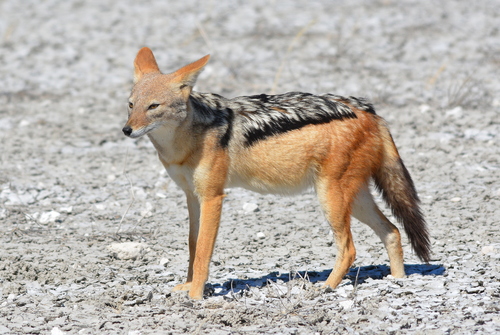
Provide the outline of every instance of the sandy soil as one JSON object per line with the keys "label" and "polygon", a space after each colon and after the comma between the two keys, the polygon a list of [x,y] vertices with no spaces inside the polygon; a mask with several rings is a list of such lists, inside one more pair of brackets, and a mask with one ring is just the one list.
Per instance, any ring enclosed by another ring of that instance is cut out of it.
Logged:
{"label": "sandy soil", "polygon": [[[0,2],[0,293],[0,334],[147,334],[151,333],[238,334],[323,334],[338,333],[381,334],[455,334],[500,332],[500,161],[499,146],[500,120],[500,7],[496,1],[240,1],[28,1],[6,0]],[[358,253],[354,267],[336,291],[320,289],[334,262],[335,252],[331,234],[312,191],[296,197],[264,196],[238,189],[229,190],[204,301],[191,302],[184,293],[171,293],[171,288],[185,279],[187,264],[187,211],[183,194],[165,174],[148,139],[130,140],[120,132],[126,120],[126,102],[132,83],[132,62],[139,48],[147,45],[155,51],[161,68],[167,72],[209,53],[213,56],[196,89],[230,96],[298,90],[368,97],[389,124],[401,154],[417,185],[432,237],[433,257],[430,265],[420,263],[404,239],[408,278],[398,280],[388,276],[388,260],[381,243],[367,227],[353,221],[353,232]],[[128,241],[128,254],[115,249]]]}

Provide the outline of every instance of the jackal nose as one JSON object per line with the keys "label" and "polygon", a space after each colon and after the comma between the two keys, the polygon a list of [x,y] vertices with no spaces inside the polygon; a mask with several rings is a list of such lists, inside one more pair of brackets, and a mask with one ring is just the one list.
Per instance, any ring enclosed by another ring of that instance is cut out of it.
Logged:
{"label": "jackal nose", "polygon": [[132,134],[133,130],[130,126],[126,126],[122,129],[123,133],[127,136],[130,136]]}

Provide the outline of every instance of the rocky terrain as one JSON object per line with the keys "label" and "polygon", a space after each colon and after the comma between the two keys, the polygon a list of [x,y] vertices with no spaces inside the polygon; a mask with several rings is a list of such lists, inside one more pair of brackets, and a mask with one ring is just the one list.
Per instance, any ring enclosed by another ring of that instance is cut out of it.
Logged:
{"label": "rocky terrain", "polygon": [[[500,78],[500,7],[496,1],[299,1],[72,1],[28,1],[2,0],[0,8],[0,334],[292,334],[492,334],[500,332]],[[357,250],[355,265],[336,291],[320,287],[333,267],[335,252],[332,235],[312,190],[296,197],[264,196],[239,189],[229,189],[204,301],[194,301],[170,289],[185,279],[187,267],[187,208],[182,191],[168,178],[147,138],[132,140],[120,133],[127,117],[127,97],[132,86],[133,58],[143,45],[154,50],[160,66],[166,73],[210,53],[212,57],[195,89],[229,96],[297,91],[363,96],[374,102],[378,113],[387,120],[399,150],[416,184],[432,237],[432,263],[422,264],[404,241],[407,278],[397,280],[389,275],[388,258],[380,241],[370,229],[354,220],[352,229]]]}

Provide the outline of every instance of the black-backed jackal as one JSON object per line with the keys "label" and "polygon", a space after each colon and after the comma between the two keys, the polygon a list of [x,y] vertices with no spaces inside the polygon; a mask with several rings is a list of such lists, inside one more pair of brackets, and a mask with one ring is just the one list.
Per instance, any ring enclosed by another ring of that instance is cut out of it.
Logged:
{"label": "black-backed jackal", "polygon": [[219,226],[225,187],[241,187],[263,193],[294,193],[311,186],[315,188],[321,204],[333,230],[338,251],[335,265],[325,284],[335,289],[354,262],[355,251],[350,228],[351,215],[370,226],[381,239],[388,252],[393,277],[404,277],[403,254],[399,230],[381,213],[368,189],[371,178],[395,216],[402,224],[417,255],[424,261],[429,262],[430,246],[429,237],[425,222],[418,205],[419,200],[411,178],[400,157],[386,125],[381,117],[377,116],[372,106],[363,99],[326,94],[321,96],[295,92],[278,95],[265,94],[227,99],[218,95],[191,91],[198,75],[209,59],[208,55],[170,74],[162,74],[150,49],[144,48],[139,51],[135,60],[134,84],[129,101],[129,118],[123,129],[125,135],[134,138],[147,134],[157,150],[159,158],[171,177],[186,193],[190,222],[189,241],[190,259],[186,283],[175,286],[175,290],[188,290],[190,298],[201,299],[208,276],[210,262]]}

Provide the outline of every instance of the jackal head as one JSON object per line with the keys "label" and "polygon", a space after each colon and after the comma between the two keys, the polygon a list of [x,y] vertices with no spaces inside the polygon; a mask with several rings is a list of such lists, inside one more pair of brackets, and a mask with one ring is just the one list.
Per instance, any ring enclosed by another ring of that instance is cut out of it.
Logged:
{"label": "jackal head", "polygon": [[144,47],[138,53],[134,62],[134,86],[130,95],[128,105],[128,121],[122,130],[124,134],[135,139],[154,130],[163,125],[169,125],[175,127],[183,122],[188,116],[188,100],[198,75],[201,71],[208,61],[210,56],[208,55],[170,74],[162,74],[159,69],[152,51],[148,48]]}

